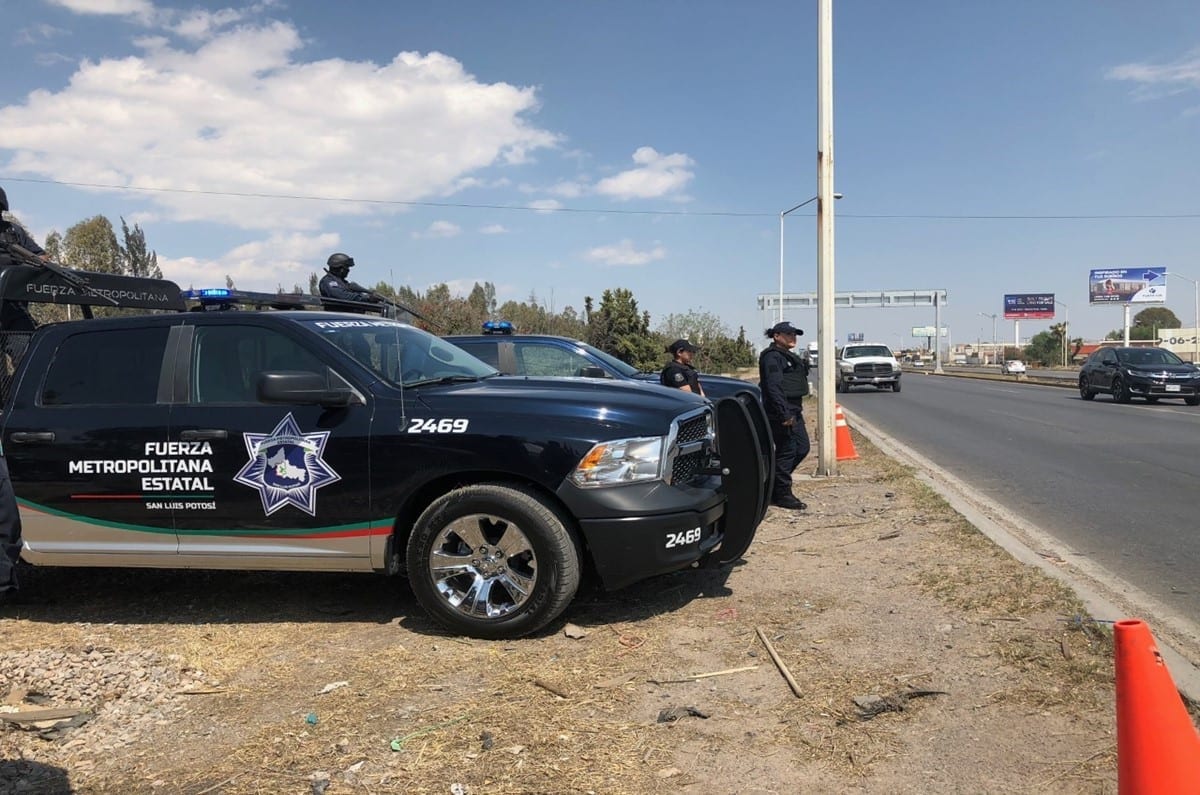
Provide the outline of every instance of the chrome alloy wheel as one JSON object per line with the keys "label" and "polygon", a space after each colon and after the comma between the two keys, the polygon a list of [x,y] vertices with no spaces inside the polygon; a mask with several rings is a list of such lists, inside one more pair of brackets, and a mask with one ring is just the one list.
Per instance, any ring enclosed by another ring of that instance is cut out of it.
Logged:
{"label": "chrome alloy wheel", "polygon": [[435,538],[428,561],[429,572],[438,593],[450,607],[467,616],[488,619],[503,617],[519,609],[533,591],[537,583],[537,560],[529,539],[524,531],[514,523],[490,514],[468,514],[446,525]]}

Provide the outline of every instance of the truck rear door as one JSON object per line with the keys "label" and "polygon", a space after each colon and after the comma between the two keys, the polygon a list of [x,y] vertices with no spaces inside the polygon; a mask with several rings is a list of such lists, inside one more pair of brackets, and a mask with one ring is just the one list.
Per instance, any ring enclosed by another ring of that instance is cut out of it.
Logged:
{"label": "truck rear door", "polygon": [[171,506],[175,489],[163,486],[164,478],[172,478],[176,459],[161,446],[167,442],[171,325],[168,321],[148,325],[143,319],[133,324],[113,324],[101,329],[91,324],[64,324],[35,337],[3,426],[3,444],[22,517],[26,559],[35,564],[68,565],[105,565],[106,558],[123,557],[113,565],[163,565],[163,559],[174,556],[177,546]]}

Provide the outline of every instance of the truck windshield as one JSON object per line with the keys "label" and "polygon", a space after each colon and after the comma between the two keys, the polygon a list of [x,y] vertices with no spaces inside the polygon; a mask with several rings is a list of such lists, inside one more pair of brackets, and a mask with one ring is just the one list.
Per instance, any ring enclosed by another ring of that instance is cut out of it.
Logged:
{"label": "truck windshield", "polygon": [[359,319],[317,320],[305,321],[307,326],[341,351],[369,369],[381,378],[395,385],[413,386],[417,384],[456,380],[472,380],[497,375],[498,371],[458,347],[424,331],[391,319]]}
{"label": "truck windshield", "polygon": [[575,343],[585,350],[592,356],[601,361],[623,376],[628,377],[636,376],[640,371],[617,358],[581,341]]}
{"label": "truck windshield", "polygon": [[847,358],[855,358],[871,356],[877,356],[888,357],[892,356],[891,350],[884,346],[876,346],[869,345],[865,346],[846,347],[844,357]]}

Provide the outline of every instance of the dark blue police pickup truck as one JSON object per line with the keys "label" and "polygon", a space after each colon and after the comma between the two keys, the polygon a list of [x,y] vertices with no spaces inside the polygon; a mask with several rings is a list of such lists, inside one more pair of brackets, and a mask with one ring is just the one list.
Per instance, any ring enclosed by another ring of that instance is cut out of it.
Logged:
{"label": "dark blue police pickup truck", "polygon": [[[1,436],[24,524],[21,557],[33,565],[387,572],[407,575],[418,601],[434,619],[455,631],[482,638],[519,637],[543,627],[565,611],[586,572],[608,589],[695,564],[726,565],[744,554],[765,512],[770,479],[769,439],[756,401],[745,395],[711,402],[686,393],[619,381],[508,377],[451,344],[395,319],[306,309],[321,302],[308,296],[215,297],[220,291],[183,294],[170,282],[153,282],[169,300],[138,303],[136,286],[106,279],[109,304],[180,311],[59,323],[36,330],[8,383]],[[29,296],[28,283],[62,281],[53,272],[24,273],[19,265],[0,270],[0,297]],[[76,290],[67,302],[101,303],[98,291]]]}

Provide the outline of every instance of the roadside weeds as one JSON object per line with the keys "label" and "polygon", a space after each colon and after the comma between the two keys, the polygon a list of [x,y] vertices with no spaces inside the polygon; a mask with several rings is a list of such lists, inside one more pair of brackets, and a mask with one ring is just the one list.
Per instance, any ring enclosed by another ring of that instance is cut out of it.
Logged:
{"label": "roadside weeds", "polygon": [[448,637],[424,618],[406,587],[377,577],[288,574],[40,570],[27,577],[30,592],[44,603],[0,610],[0,700],[15,687],[46,689],[53,666],[21,666],[41,652],[109,649],[143,681],[164,683],[150,697],[78,668],[79,691],[66,706],[94,711],[94,719],[52,741],[5,725],[0,730],[0,791],[34,775],[20,765],[60,771],[79,792],[230,793],[293,792],[533,793],[540,792],[1116,792],[1111,633],[1091,620],[1067,588],[1006,555],[901,466],[855,435],[859,460],[843,462],[839,479],[797,479],[796,491],[811,507],[799,513],[771,509],[744,561],[727,571],[688,570],[614,592],[584,594],[552,628],[530,639],[490,642]]}

